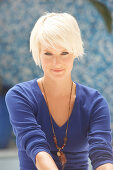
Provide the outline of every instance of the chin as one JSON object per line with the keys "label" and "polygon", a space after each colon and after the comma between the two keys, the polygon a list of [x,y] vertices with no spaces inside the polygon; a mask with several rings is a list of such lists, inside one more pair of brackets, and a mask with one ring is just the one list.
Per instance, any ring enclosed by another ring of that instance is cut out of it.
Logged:
{"label": "chin", "polygon": [[64,72],[61,73],[53,73],[50,75],[52,79],[58,80],[63,79],[69,75],[66,76],[66,73]]}

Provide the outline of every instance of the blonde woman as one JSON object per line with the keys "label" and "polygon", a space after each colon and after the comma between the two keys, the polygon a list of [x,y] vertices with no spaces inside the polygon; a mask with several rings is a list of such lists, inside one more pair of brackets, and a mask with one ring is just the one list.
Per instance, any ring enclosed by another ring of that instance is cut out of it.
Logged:
{"label": "blonde woman", "polygon": [[11,88],[6,95],[6,102],[10,117],[10,120],[15,133],[20,165],[20,170],[63,170],[88,170],[88,155],[91,160],[92,165],[94,170],[113,170],[113,153],[111,143],[110,114],[108,105],[106,99],[95,89],[83,85],[77,82],[73,82],[71,78],[71,73],[73,66],[74,59],[77,58],[82,57],[84,53],[83,43],[81,37],[79,27],[75,18],[71,15],[67,13],[46,13],[38,19],[31,33],[30,40],[30,50],[32,53],[35,64],[41,67],[44,73],[43,77],[20,83]]}

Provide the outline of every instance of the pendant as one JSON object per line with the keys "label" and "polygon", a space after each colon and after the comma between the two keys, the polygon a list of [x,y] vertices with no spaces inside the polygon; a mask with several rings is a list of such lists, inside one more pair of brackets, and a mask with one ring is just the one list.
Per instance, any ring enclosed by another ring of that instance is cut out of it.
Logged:
{"label": "pendant", "polygon": [[64,169],[64,166],[66,163],[67,162],[65,154],[61,151],[59,151],[58,150],[57,155],[59,158],[60,162],[62,166],[62,170]]}
{"label": "pendant", "polygon": [[60,155],[61,157],[61,154],[59,150],[57,153],[58,158]]}

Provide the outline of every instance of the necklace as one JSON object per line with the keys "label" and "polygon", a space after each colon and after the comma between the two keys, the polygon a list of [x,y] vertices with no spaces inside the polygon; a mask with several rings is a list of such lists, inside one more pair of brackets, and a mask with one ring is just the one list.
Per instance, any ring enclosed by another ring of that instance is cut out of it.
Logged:
{"label": "necklace", "polygon": [[[69,118],[70,106],[72,91],[73,83],[72,81],[70,96],[69,100],[69,104],[68,117],[66,130],[66,134],[64,138],[64,143],[60,148],[57,144],[57,140],[54,129],[52,121],[52,117],[50,113],[49,111],[49,113],[52,127],[53,135],[53,140],[55,144],[57,149],[58,149],[57,155],[59,158],[59,160],[62,166],[62,170],[63,170],[65,165],[67,161],[65,154],[63,153],[64,152],[60,150],[64,150],[63,149],[67,142],[67,131],[69,122]],[[48,107],[49,109],[48,102],[45,90],[44,86],[42,81],[41,81],[43,89],[45,95],[46,101]]]}

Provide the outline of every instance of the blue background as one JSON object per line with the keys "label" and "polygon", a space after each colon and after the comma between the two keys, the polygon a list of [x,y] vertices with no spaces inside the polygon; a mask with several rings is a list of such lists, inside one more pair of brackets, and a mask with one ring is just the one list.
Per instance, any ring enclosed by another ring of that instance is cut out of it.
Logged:
{"label": "blue background", "polygon": [[[111,35],[107,32],[106,27],[103,20],[101,16],[95,8],[86,0],[29,0],[15,0],[2,0],[0,3],[0,75],[2,78],[2,84],[12,86],[18,83],[36,78],[41,77],[43,74],[42,70],[36,66],[29,51],[29,39],[31,31],[35,23],[40,16],[46,11],[51,12],[67,12],[75,16],[78,22],[81,32],[85,50],[85,54],[83,58],[79,60],[75,60],[74,65],[72,72],[72,78],[73,80],[91,87],[98,89],[101,93],[107,100],[110,108],[111,114],[111,126],[113,131],[113,31]],[[113,18],[113,0],[106,0],[104,2],[110,10]]]}

